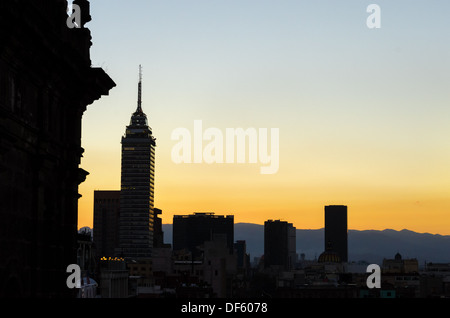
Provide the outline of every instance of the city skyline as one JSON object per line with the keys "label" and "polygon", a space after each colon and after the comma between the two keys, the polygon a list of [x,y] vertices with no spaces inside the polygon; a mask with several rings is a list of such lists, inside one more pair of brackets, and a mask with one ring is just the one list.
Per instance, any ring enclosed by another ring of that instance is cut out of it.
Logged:
{"label": "city skyline", "polygon": [[[163,223],[171,223],[173,215],[204,211],[235,215],[235,221],[261,224],[268,219],[278,218],[292,222],[296,228],[322,228],[323,206],[340,204],[349,206],[349,229],[406,229],[450,235],[449,135],[448,83],[450,71],[450,45],[441,41],[450,31],[445,16],[449,4],[432,5],[423,3],[377,1],[381,8],[382,28],[373,30],[366,27],[368,2],[359,4],[349,2],[313,4],[301,1],[289,1],[281,5],[270,1],[224,2],[209,3],[205,1],[169,5],[153,1],[133,1],[133,6],[114,1],[98,1],[90,5],[95,18],[88,26],[96,40],[91,48],[93,65],[102,65],[118,85],[109,95],[88,108],[83,117],[82,146],[85,150],[80,166],[91,173],[80,187],[78,227],[93,226],[93,190],[120,190],[120,137],[135,103],[136,68],[141,63],[144,69],[143,105],[158,139],[155,179],[155,206],[161,208]],[[280,128],[279,172],[272,175],[261,175],[257,164],[175,164],[170,156],[175,141],[171,140],[171,132],[180,126],[192,130],[194,120],[202,120],[205,127],[215,127],[224,131],[226,127],[251,127]]]}
{"label": "city skyline", "polygon": [[[420,223],[423,229],[437,224],[447,230],[447,137],[446,112],[447,44],[429,30],[441,32],[447,20],[440,7],[424,12],[421,3],[381,2],[360,7],[350,2],[327,2],[248,0],[200,0],[167,2],[135,0],[126,4],[117,0],[100,0],[91,7],[89,0],[38,0],[26,4],[13,0],[1,2],[0,19],[3,48],[0,52],[0,149],[0,184],[2,188],[0,270],[0,295],[9,298],[144,298],[168,310],[198,312],[197,301],[248,298],[250,302],[227,301],[224,306],[208,306],[208,311],[279,312],[275,298],[441,298],[450,296],[450,265],[448,257],[450,235],[434,235],[395,230],[369,231],[350,230],[357,227],[401,224],[401,228]],[[410,39],[402,39],[399,54],[392,58],[389,45],[369,53],[374,46],[363,38],[377,34],[381,45],[393,34],[380,31],[381,24],[406,30],[404,24],[392,24],[392,13],[403,10],[409,10],[408,17],[427,16]],[[353,18],[361,18],[364,31],[355,31]],[[132,80],[128,70],[139,68],[138,80]],[[430,201],[441,198],[435,210],[430,209]],[[102,28],[94,22],[100,8]],[[97,53],[109,60],[99,66]],[[360,59],[356,55],[364,51],[371,54]],[[368,104],[366,94],[377,92]],[[417,33],[425,24],[426,36]],[[316,223],[321,229],[307,231]]]}

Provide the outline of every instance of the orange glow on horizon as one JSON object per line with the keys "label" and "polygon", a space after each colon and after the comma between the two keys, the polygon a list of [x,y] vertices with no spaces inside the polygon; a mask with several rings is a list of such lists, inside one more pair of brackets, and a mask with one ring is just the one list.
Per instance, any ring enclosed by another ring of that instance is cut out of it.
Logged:
{"label": "orange glow on horizon", "polygon": [[[342,184],[329,180],[315,183],[305,176],[303,181],[291,176],[285,171],[280,171],[278,175],[269,176],[257,174],[259,168],[249,165],[235,165],[227,166],[199,164],[177,165],[167,162],[158,165],[157,176],[155,187],[155,207],[162,209],[163,224],[172,223],[173,214],[190,214],[194,212],[213,212],[220,215],[234,215],[235,223],[251,223],[262,224],[269,219],[280,219],[293,223],[297,229],[318,229],[324,226],[324,205],[340,204],[348,206],[348,228],[359,230],[382,230],[387,228],[397,230],[407,229],[422,233],[450,235],[447,212],[450,208],[450,199],[441,191],[430,189],[426,192],[420,189],[395,186],[386,187],[346,182]],[[86,181],[80,185],[80,192],[83,196],[79,201],[79,227],[88,226],[93,228],[93,190],[120,190],[120,173],[112,166],[120,166],[120,158],[108,164],[87,169],[91,172]],[[100,178],[97,174],[105,170],[104,177]]]}

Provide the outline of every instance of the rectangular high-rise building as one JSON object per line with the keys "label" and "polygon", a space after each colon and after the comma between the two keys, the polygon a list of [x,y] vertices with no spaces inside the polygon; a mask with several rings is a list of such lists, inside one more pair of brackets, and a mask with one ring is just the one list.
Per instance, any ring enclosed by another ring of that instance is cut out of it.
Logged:
{"label": "rectangular high-rise building", "polygon": [[296,256],[296,229],[293,224],[285,221],[275,220],[276,221],[270,220],[264,222],[264,267],[282,270],[290,270],[294,268]]}
{"label": "rectangular high-rise building", "polygon": [[118,222],[120,210],[120,190],[96,190],[94,193],[94,222],[93,240],[96,247],[98,257],[114,257],[118,242]]}
{"label": "rectangular high-rise building", "polygon": [[126,132],[122,139],[121,187],[120,204],[119,235],[119,245],[115,255],[127,258],[140,259],[150,257],[153,245],[154,195],[155,151],[156,144],[155,139],[152,135],[152,131],[147,122],[147,115],[142,111],[141,102],[141,79],[140,77],[138,88],[138,105],[136,111],[132,114],[129,126],[126,127]]}
{"label": "rectangular high-rise building", "polygon": [[325,245],[324,249],[333,251],[338,253],[339,257],[342,262],[348,262],[348,240],[347,217],[347,206],[341,205],[331,205],[329,206],[325,206]]}
{"label": "rectangular high-rise building", "polygon": [[175,215],[173,219],[173,251],[185,249],[191,252],[194,256],[198,256],[200,254],[197,248],[206,241],[212,241],[216,235],[221,235],[226,239],[227,245],[231,253],[233,252],[234,232],[234,216],[230,215],[225,216],[221,215],[214,215],[214,213],[195,213],[191,215]]}

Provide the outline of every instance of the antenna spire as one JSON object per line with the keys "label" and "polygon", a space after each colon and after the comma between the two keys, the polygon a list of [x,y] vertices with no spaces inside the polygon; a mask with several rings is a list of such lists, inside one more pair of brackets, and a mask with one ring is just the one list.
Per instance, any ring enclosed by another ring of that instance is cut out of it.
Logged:
{"label": "antenna spire", "polygon": [[137,108],[136,112],[138,112],[142,113],[142,98],[141,100],[142,94],[142,68],[140,64],[139,67],[139,75],[138,92],[138,99]]}

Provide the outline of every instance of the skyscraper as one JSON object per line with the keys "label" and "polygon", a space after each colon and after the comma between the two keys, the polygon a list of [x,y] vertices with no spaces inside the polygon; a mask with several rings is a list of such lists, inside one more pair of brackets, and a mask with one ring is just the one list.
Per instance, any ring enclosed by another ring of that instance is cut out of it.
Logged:
{"label": "skyscraper", "polygon": [[155,149],[156,145],[151,129],[148,125],[146,114],[142,111],[142,84],[141,67],[139,74],[137,110],[131,116],[130,124],[126,128],[126,132],[122,139],[121,191],[120,200],[119,239],[119,245],[115,255],[129,258],[137,259],[150,257],[153,244],[154,198]]}
{"label": "skyscraper", "polygon": [[341,205],[332,205],[328,206],[325,206],[325,242],[324,250],[330,250],[330,249],[338,254],[342,262],[347,262],[348,260],[347,220],[347,206]]}
{"label": "skyscraper", "polygon": [[296,255],[296,228],[290,223],[278,220],[269,220],[264,222],[264,267],[282,270],[290,270],[294,268]]}
{"label": "skyscraper", "polygon": [[96,246],[97,254],[98,257],[111,257],[115,255],[115,249],[117,248],[118,240],[118,220],[120,213],[120,191],[116,190],[111,191],[97,190],[94,193],[94,231],[93,240]]}

